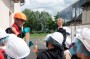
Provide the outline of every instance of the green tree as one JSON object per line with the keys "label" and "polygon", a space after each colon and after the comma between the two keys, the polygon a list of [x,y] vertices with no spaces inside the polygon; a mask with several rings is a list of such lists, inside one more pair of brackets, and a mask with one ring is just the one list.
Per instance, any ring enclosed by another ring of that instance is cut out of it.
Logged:
{"label": "green tree", "polygon": [[47,12],[43,11],[42,13],[41,11],[40,17],[42,29],[43,31],[50,30],[50,28],[49,27],[53,25],[48,24],[53,21],[51,15]]}
{"label": "green tree", "polygon": [[51,16],[48,12],[42,11],[41,13],[38,11],[35,12],[28,9],[26,9],[22,11],[24,12],[22,13],[25,13],[27,17],[27,21],[25,22],[24,27],[30,27],[32,33],[32,31],[37,31],[35,32],[41,31],[46,32],[48,30],[53,30],[54,26],[55,26],[55,22],[53,21]]}

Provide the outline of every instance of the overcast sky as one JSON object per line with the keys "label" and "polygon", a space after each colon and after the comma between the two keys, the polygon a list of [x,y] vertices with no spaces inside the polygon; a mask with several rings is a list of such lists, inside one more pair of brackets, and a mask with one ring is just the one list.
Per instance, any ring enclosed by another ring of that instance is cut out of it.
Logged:
{"label": "overcast sky", "polygon": [[37,10],[41,12],[41,11],[45,11],[50,13],[52,16],[56,15],[57,12],[63,10],[63,9],[77,1],[78,0],[25,0],[25,4],[21,7],[21,10],[24,10],[26,8],[31,9],[29,10],[37,11]]}

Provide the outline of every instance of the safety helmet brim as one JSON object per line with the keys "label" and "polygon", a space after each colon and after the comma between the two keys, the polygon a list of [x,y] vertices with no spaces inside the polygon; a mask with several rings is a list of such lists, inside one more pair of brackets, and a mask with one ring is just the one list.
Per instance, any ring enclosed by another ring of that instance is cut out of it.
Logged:
{"label": "safety helmet brim", "polygon": [[14,19],[19,19],[27,21],[26,20],[26,15],[23,13],[19,12],[14,15]]}
{"label": "safety helmet brim", "polygon": [[82,29],[81,33],[79,33],[77,34],[77,38],[79,38],[79,39],[84,45],[89,52],[90,52],[90,44],[89,46],[90,42],[90,29]]}
{"label": "safety helmet brim", "polygon": [[5,50],[6,54],[13,58],[23,58],[29,55],[30,51],[29,47],[28,46],[24,40],[20,38],[19,38],[15,35],[14,34],[10,34],[8,40],[6,44],[5,43],[6,49]]}

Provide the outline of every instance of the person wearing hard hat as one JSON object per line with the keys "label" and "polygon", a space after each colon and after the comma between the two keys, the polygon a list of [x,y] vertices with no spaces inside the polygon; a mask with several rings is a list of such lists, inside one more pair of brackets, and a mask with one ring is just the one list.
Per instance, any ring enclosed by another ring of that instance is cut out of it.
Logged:
{"label": "person wearing hard hat", "polygon": [[75,41],[76,49],[77,56],[82,59],[90,59],[90,44],[89,46],[90,42],[90,29],[86,28],[82,28],[84,29],[80,29],[82,30],[77,34],[76,35]]}
{"label": "person wearing hard hat", "polygon": [[27,19],[26,20],[26,15],[24,13],[20,12],[19,12],[15,14],[14,17],[14,24],[10,27],[6,29],[6,32],[10,34],[12,33],[16,35],[21,38],[23,38],[27,32],[30,32],[30,29],[28,28],[23,28],[23,25]]}
{"label": "person wearing hard hat", "polygon": [[64,19],[60,18],[57,20],[58,30],[57,31],[63,34],[64,40],[62,44],[63,44],[64,50],[67,49],[65,47],[66,35],[66,31],[67,30],[63,29],[63,20]]}
{"label": "person wearing hard hat", "polygon": [[[75,32],[74,37],[75,35],[75,37],[72,41],[70,45],[69,43],[69,49],[65,51],[66,59],[79,59],[77,56],[76,51],[76,47],[75,43],[76,34],[80,33],[81,29],[77,29]],[[68,32],[68,35],[70,31],[69,28],[68,28],[64,27],[64,30],[66,28],[66,32]],[[67,38],[66,41],[67,43]]]}
{"label": "person wearing hard hat", "polygon": [[[35,44],[33,52],[35,52],[37,55],[42,51],[38,50],[37,40],[35,43]],[[50,34],[49,34],[45,37],[45,41],[52,35]]]}
{"label": "person wearing hard hat", "polygon": [[[24,40],[21,40],[23,39],[18,37],[14,34],[7,34],[4,29],[0,28],[0,45],[3,44],[5,46],[1,47],[0,48],[4,50],[7,55],[15,59],[21,59],[29,55],[30,51],[29,47],[28,46]],[[0,57],[0,59],[1,59],[1,58]]]}
{"label": "person wearing hard hat", "polygon": [[27,28],[23,28],[23,26],[25,22],[26,20],[27,22],[27,18],[25,14],[21,12],[17,12],[19,13],[15,13],[14,18],[14,24],[10,27],[6,29],[6,32],[10,34],[12,34],[12,33],[16,35],[17,37],[24,38],[25,34],[30,32],[30,28],[26,27]]}
{"label": "person wearing hard hat", "polygon": [[71,36],[70,38],[71,34],[71,31],[69,27],[64,27],[62,28],[66,30],[66,38],[65,45],[65,49],[64,53],[65,59],[71,59],[69,48],[69,47],[71,43]]}
{"label": "person wearing hard hat", "polygon": [[71,43],[71,29],[68,27],[64,27],[62,28],[66,30],[66,39],[65,43],[66,51],[68,49]]}
{"label": "person wearing hard hat", "polygon": [[[65,59],[80,59],[77,57],[76,50],[76,46],[74,40],[74,38],[72,42],[71,41],[71,36],[70,38],[71,32],[70,28],[66,27],[62,27],[66,30],[66,40],[65,44],[67,49],[64,51]],[[74,34],[76,34],[80,32],[80,29],[77,29],[76,32],[78,32]]]}
{"label": "person wearing hard hat", "polygon": [[4,29],[2,28],[0,28],[0,59],[6,59],[7,58],[6,55],[5,50],[4,52],[5,46],[5,42],[7,39],[5,38],[8,38],[8,35],[5,35],[6,33]]}
{"label": "person wearing hard hat", "polygon": [[63,51],[62,43],[64,39],[63,40],[63,35],[59,32],[53,32],[55,33],[49,34],[47,35],[45,39],[46,41],[46,45],[48,49],[38,54],[37,59],[64,59],[64,49]]}

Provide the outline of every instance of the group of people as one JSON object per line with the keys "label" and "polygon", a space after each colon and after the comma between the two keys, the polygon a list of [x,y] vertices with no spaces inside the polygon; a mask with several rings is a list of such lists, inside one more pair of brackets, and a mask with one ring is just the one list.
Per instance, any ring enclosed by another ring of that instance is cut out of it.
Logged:
{"label": "group of people", "polygon": [[89,46],[90,38],[90,29],[88,28],[77,29],[75,33],[74,39],[71,40],[71,33],[70,28],[66,27],[64,27],[62,26],[63,22],[61,18],[60,17],[57,21],[58,29],[58,31],[47,35],[45,39],[46,43],[46,45],[48,48],[48,49],[40,53],[37,57],[37,59],[90,59],[90,44]]}
{"label": "group of people", "polygon": [[[70,28],[66,27],[63,27],[63,21],[60,17],[57,21],[58,28],[57,32],[51,33],[47,35],[45,39],[47,48],[48,48],[47,50],[43,51],[37,55],[37,59],[90,59],[90,44],[89,46],[90,38],[90,30],[89,28],[77,29],[75,34],[74,39],[71,40],[71,32]],[[5,30],[1,28],[0,29],[0,59],[9,59],[7,58],[12,59],[26,59],[26,56],[28,56],[30,52],[30,50],[27,44],[23,39],[26,33],[30,32],[30,29],[28,28],[23,28],[23,24],[25,23],[26,19],[26,17],[24,13],[19,13],[21,12],[17,13],[14,16],[14,24],[10,27]]]}
{"label": "group of people", "polygon": [[15,14],[14,17],[14,24],[13,25],[9,27],[5,30],[2,28],[0,28],[0,59],[27,59],[25,57],[29,55],[30,51],[29,47],[25,41],[24,39],[23,39],[27,32],[28,34],[30,31],[30,29],[28,28],[23,28],[23,24],[25,23],[26,19],[26,15],[24,13],[20,12],[19,12]]}

